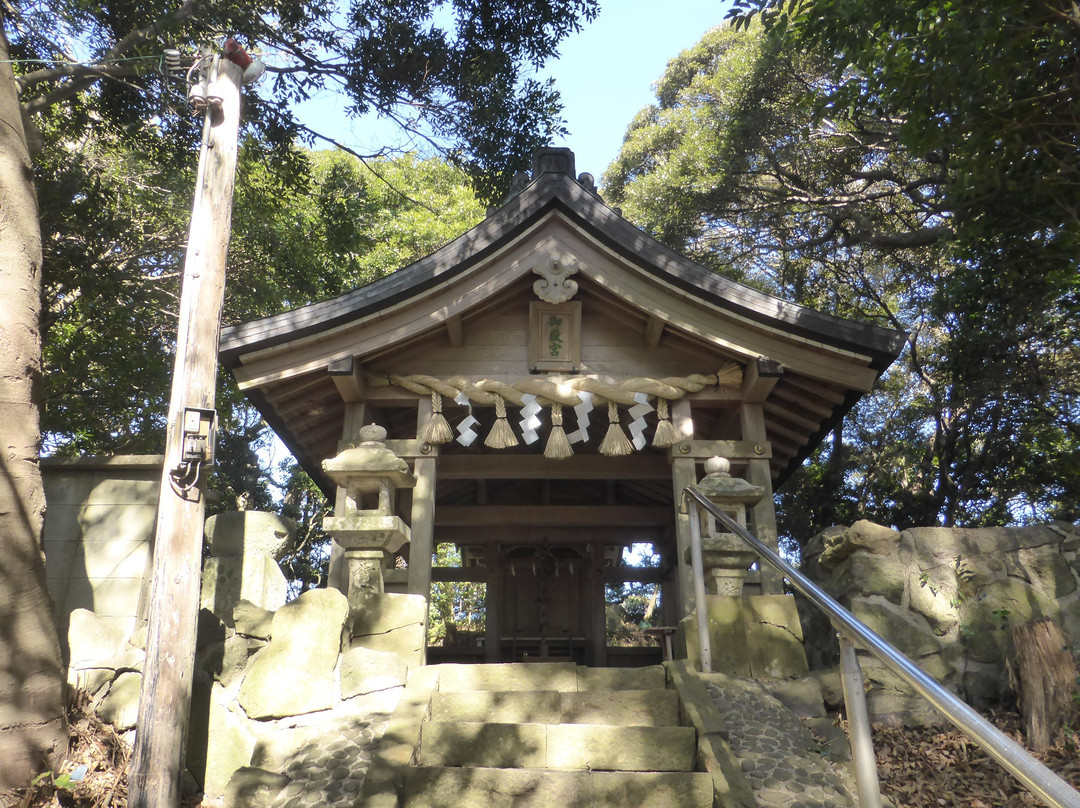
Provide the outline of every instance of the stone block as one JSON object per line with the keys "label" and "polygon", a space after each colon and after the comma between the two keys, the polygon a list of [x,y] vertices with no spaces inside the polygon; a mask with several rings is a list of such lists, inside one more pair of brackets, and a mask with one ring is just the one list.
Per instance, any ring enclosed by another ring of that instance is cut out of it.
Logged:
{"label": "stone block", "polygon": [[901,536],[898,532],[886,527],[864,520],[860,520],[842,532],[834,531],[822,534],[823,544],[818,563],[822,569],[830,569],[857,551],[864,551],[877,555],[892,555]]}
{"label": "stone block", "polygon": [[955,566],[940,564],[924,570],[915,569],[908,591],[910,609],[925,618],[936,636],[945,636],[958,624],[960,617],[959,607],[962,599],[958,588],[957,573]]}
{"label": "stone block", "polygon": [[572,663],[527,664],[519,663],[503,663],[486,665],[446,664],[437,666],[439,680],[438,689],[444,691],[490,690],[495,691],[577,691],[577,666]]}
{"label": "stone block", "polygon": [[100,616],[109,617],[125,618],[124,625],[128,632],[134,628],[143,581],[142,577],[125,578],[113,577],[91,581],[93,595],[94,609]]}
{"label": "stone block", "polygon": [[696,733],[693,727],[618,727],[582,724],[557,724],[548,727],[546,767],[557,769],[582,769],[610,771],[647,771],[652,772],[693,771],[695,760]]}
{"label": "stone block", "polygon": [[224,792],[223,808],[272,808],[275,798],[291,782],[287,776],[253,767],[243,767],[235,771]]}
{"label": "stone block", "polygon": [[361,647],[353,647],[343,654],[341,661],[340,675],[341,695],[344,700],[360,695],[402,686],[406,683],[407,668],[401,657],[395,653],[379,651]]}
{"label": "stone block", "polygon": [[68,628],[69,665],[73,669],[92,667],[109,667],[114,664],[125,642],[124,632],[112,622],[102,619],[94,612],[84,609],[76,609],[70,614]]}
{"label": "stone block", "polygon": [[272,513],[256,511],[239,511],[218,514],[207,518],[205,528],[205,536],[212,555],[219,558],[268,557],[276,561],[282,558],[294,541],[296,530],[295,520]]}
{"label": "stone block", "polygon": [[591,795],[589,805],[617,808],[710,808],[713,804],[713,780],[708,773],[700,772],[642,772],[629,775],[625,773],[596,771],[590,774]]}
{"label": "stone block", "polygon": [[144,479],[129,479],[117,477],[95,475],[96,479],[85,499],[86,503],[92,505],[119,505],[142,504],[156,507],[159,490],[159,480],[150,478]]}
{"label": "stone block", "polygon": [[889,555],[874,555],[864,552],[853,554],[835,567],[822,586],[835,596],[839,593],[852,594],[879,594],[897,603],[902,599],[909,576],[909,569],[899,554]]}
{"label": "stone block", "polygon": [[240,690],[239,701],[248,716],[257,719],[298,715],[331,708],[336,700],[337,688],[334,673],[341,647],[342,632],[348,613],[348,603],[344,595],[336,590],[323,589],[307,591],[277,611],[271,624],[271,642],[253,658]]}
{"label": "stone block", "polygon": [[[464,768],[442,768],[412,767],[406,772],[404,784],[404,803],[413,808],[554,808],[582,808],[597,805],[591,801],[590,776],[588,772],[553,772],[517,769]],[[397,806],[398,802],[396,798],[389,804]]]}
{"label": "stone block", "polygon": [[801,678],[778,681],[767,681],[762,683],[772,695],[786,707],[801,718],[823,718],[826,714],[819,682],[811,679]]}
{"label": "stone block", "polygon": [[106,504],[88,504],[79,509],[78,521],[83,541],[140,540],[148,541],[154,532],[156,516],[156,505]]}
{"label": "stone block", "polygon": [[431,720],[439,722],[472,722],[489,721],[497,723],[527,723],[540,724],[553,723],[563,720],[562,694],[556,691],[541,690],[519,691],[497,691],[491,690],[469,691],[440,690],[432,694],[431,711]]}
{"label": "stone block", "polygon": [[98,704],[95,711],[99,718],[120,730],[126,730],[134,727],[137,723],[142,674],[134,671],[126,671],[119,674],[111,684],[107,693]]}
{"label": "stone block", "polygon": [[1030,585],[1013,577],[1000,581],[996,581],[981,589],[977,596],[964,602],[962,609],[962,622],[960,638],[965,648],[972,658],[979,662],[1003,664],[1012,652],[1011,626],[1045,615],[1057,621],[1061,618],[1057,602]]}
{"label": "stone block", "polygon": [[241,599],[233,608],[232,615],[232,623],[237,634],[264,640],[269,640],[274,611],[258,606],[250,601]]}
{"label": "stone block", "polygon": [[397,654],[411,672],[424,665],[426,650],[426,626],[414,624],[391,630],[387,632],[353,637],[350,643],[350,648],[365,648],[375,651]]}
{"label": "stone block", "polygon": [[427,599],[420,595],[414,595],[391,593],[369,595],[362,601],[362,605],[351,613],[352,625],[352,633],[354,637],[387,632],[391,630],[419,624],[426,625],[428,610]]}
{"label": "stone block", "polygon": [[273,611],[284,605],[287,597],[287,582],[276,561],[266,556],[251,556],[243,558],[228,557],[206,559],[203,566],[203,576],[200,605],[226,619],[232,620],[234,607],[242,600],[246,600],[260,607]]}
{"label": "stone block", "polygon": [[[424,766],[452,766],[510,768],[545,768],[548,760],[547,726],[542,724],[453,723],[428,722],[423,725],[420,748],[420,764]],[[561,768],[584,768],[579,766]]]}
{"label": "stone block", "polygon": [[247,720],[228,708],[230,700],[226,691],[220,684],[214,684],[212,689],[199,686],[193,687],[192,700],[191,724],[187,749],[188,768],[202,787],[206,797],[216,799],[224,794],[235,772],[249,765],[257,742]]}
{"label": "stone block", "polygon": [[1055,546],[1043,546],[1035,548],[1023,548],[1005,558],[1012,562],[1029,582],[1049,598],[1058,599],[1077,591],[1077,581],[1072,569],[1068,562]]}
{"label": "stone block", "polygon": [[647,690],[591,690],[574,693],[562,693],[560,700],[559,721],[563,723],[584,724],[602,724],[616,726],[677,726],[679,722],[679,701],[677,691],[659,688]]}
{"label": "stone block", "polygon": [[907,656],[914,659],[939,652],[941,648],[941,643],[925,619],[878,596],[868,598],[862,597],[852,597],[851,610],[856,618]]}
{"label": "stone block", "polygon": [[[806,674],[808,667],[802,641],[802,630],[793,596],[754,595],[740,598],[707,595],[712,666],[714,671],[745,677],[786,678]],[[696,617],[692,614],[678,623],[679,640],[685,643],[687,658],[696,667],[699,660]]]}
{"label": "stone block", "polygon": [[664,689],[666,685],[666,675],[662,666],[655,665],[636,668],[598,668],[578,667],[578,690],[641,690]]}

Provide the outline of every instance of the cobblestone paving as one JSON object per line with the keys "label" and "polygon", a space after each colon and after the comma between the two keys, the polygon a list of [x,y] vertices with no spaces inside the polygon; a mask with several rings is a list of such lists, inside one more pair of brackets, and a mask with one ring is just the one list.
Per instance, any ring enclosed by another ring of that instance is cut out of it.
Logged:
{"label": "cobblestone paving", "polygon": [[335,726],[326,727],[326,731],[297,750],[287,762],[283,772],[292,781],[277,795],[272,808],[313,808],[317,806],[329,808],[344,808],[355,804],[373,756],[386,725],[386,718],[375,721],[352,717]]}
{"label": "cobblestone paving", "polygon": [[821,757],[820,749],[813,735],[794,714],[756,682],[718,674],[704,676],[709,694],[730,734],[728,742],[752,788],[760,808],[848,808],[856,805],[844,783],[828,761]]}

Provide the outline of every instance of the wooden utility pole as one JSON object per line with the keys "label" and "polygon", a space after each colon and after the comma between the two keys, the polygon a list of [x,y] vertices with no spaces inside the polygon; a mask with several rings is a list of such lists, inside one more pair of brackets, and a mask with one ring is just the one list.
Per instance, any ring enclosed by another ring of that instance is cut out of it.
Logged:
{"label": "wooden utility pole", "polygon": [[200,593],[205,496],[202,489],[213,448],[213,424],[220,325],[238,145],[241,67],[214,56],[207,95],[220,97],[221,105],[207,106],[182,284],[173,381],[171,391],[165,466],[161,480],[154,554],[154,569],[146,651],[134,753],[130,769],[128,805],[132,808],[171,808],[179,805],[179,788],[189,716]]}

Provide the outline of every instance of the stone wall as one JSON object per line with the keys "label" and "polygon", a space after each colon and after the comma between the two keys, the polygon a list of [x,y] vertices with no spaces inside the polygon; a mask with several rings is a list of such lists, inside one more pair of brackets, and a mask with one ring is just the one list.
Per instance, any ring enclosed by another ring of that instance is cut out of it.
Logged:
{"label": "stone wall", "polygon": [[103,458],[44,458],[42,468],[47,508],[44,529],[47,580],[62,638],[68,634],[69,615],[79,608],[91,611],[122,634],[131,632],[144,612],[151,571],[149,567],[163,457],[159,456],[120,456]]}
{"label": "stone wall", "polygon": [[[850,527],[831,527],[807,542],[801,569],[856,616],[966,701],[977,706],[999,701],[1009,693],[1009,663],[1013,652],[1011,626],[1041,616],[1053,617],[1072,639],[1075,649],[1080,650],[1080,527],[1065,523],[1015,528],[956,529],[920,528],[899,532],[863,520]],[[902,717],[907,721],[933,721],[937,715],[871,658],[864,661],[871,710],[878,718]],[[819,670],[835,665],[838,653],[833,631],[820,613],[803,602],[800,607],[810,667]]]}
{"label": "stone wall", "polygon": [[[357,749],[347,749],[351,770],[333,781],[340,785],[343,799],[364,778],[364,760],[400,695],[410,671],[424,664],[427,604],[423,596],[396,594],[371,595],[351,607],[345,595],[334,589],[309,590],[286,604],[284,580],[273,556],[289,543],[290,522],[270,514],[248,512],[219,515],[208,520],[207,537],[212,556],[205,560],[187,755],[188,788],[216,799],[223,795],[236,772],[272,781],[291,767],[310,770],[309,756],[324,761],[332,757],[322,747],[329,728],[354,740]],[[70,650],[69,682],[91,694],[96,713],[125,733],[134,731],[145,656],[145,629],[130,631],[86,609],[77,609],[71,614],[68,635]]]}

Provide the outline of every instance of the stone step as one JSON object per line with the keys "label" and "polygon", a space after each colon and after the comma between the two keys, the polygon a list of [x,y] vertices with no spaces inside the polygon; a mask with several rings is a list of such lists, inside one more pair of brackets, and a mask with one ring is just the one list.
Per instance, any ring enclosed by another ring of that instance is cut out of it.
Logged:
{"label": "stone step", "polygon": [[713,804],[713,786],[711,776],[705,773],[677,772],[539,771],[526,769],[456,768],[410,768],[405,779],[404,808],[710,808]]}
{"label": "stone step", "polygon": [[672,772],[693,770],[695,761],[696,731],[691,727],[606,726],[586,724],[489,723],[473,722],[425,722],[421,734],[419,761],[422,766],[543,769]]}
{"label": "stone step", "polygon": [[502,663],[498,664],[439,664],[439,691],[549,691],[572,692],[590,690],[636,690],[665,689],[667,676],[662,666],[651,666],[639,668],[588,668],[570,663]]}
{"label": "stone step", "polygon": [[546,691],[438,691],[432,694],[431,720],[437,722],[471,722],[555,724],[598,724],[624,726],[677,726],[679,722],[679,695],[673,690],[587,690],[572,692]]}

